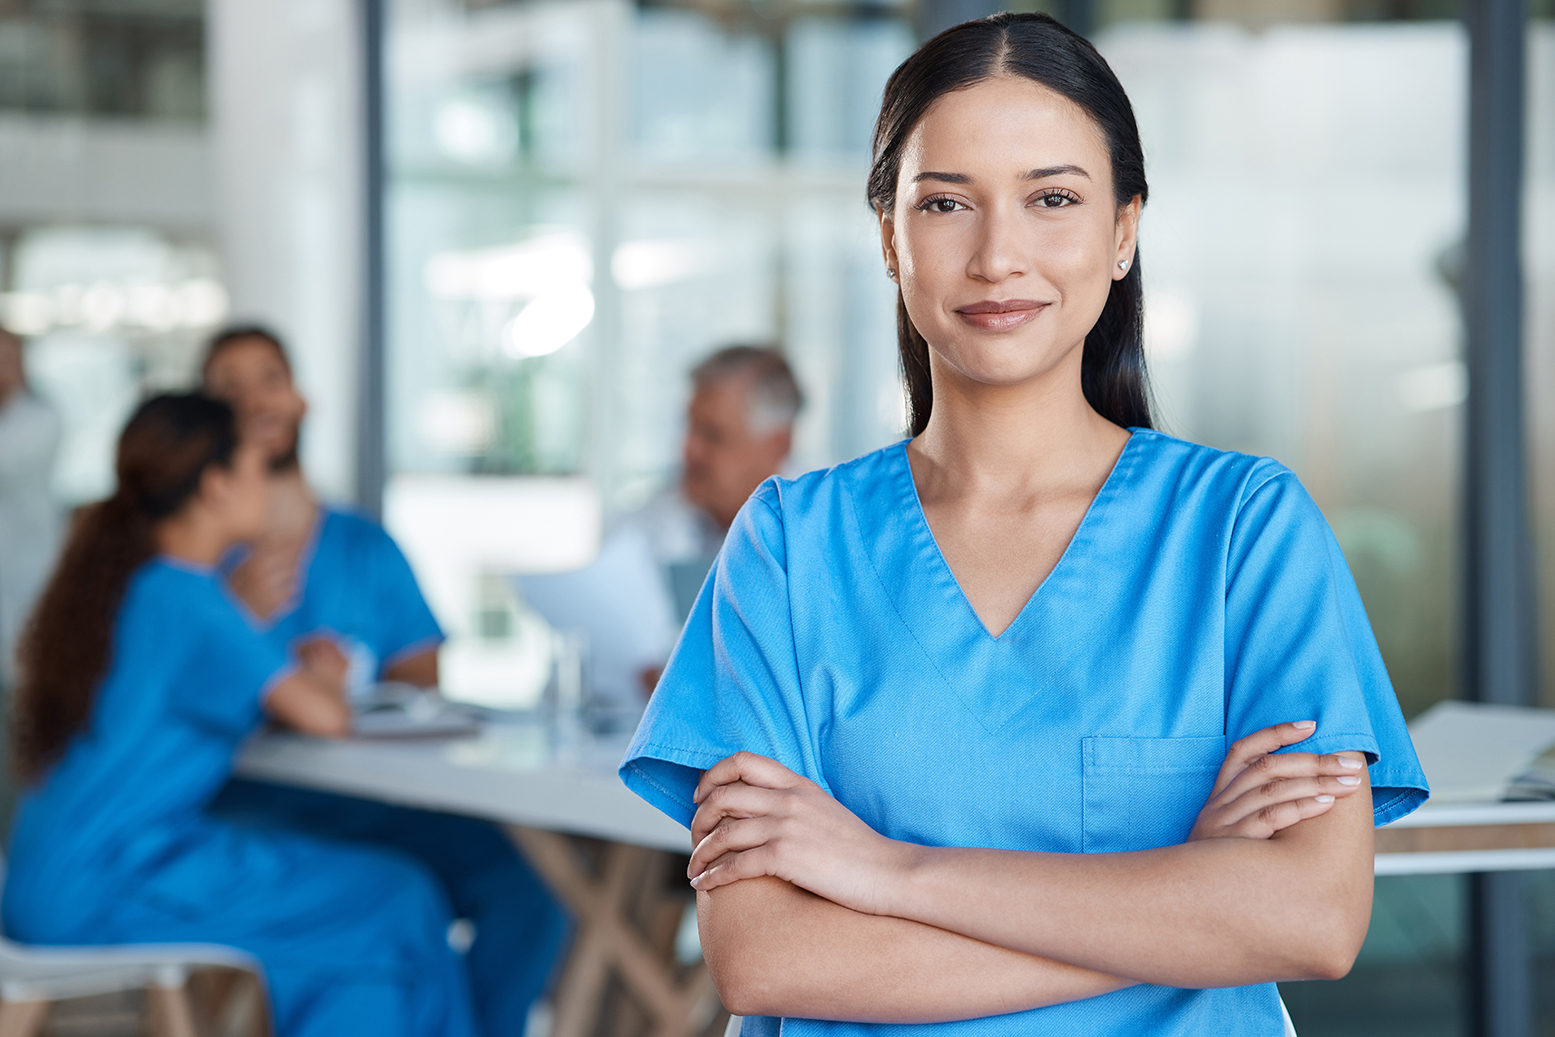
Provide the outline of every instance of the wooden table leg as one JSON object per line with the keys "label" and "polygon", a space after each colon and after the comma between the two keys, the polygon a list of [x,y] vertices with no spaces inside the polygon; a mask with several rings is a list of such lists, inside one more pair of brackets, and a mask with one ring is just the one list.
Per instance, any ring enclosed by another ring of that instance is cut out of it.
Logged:
{"label": "wooden table leg", "polygon": [[637,1003],[651,1016],[653,1037],[694,1037],[707,1027],[721,1007],[704,962],[685,970],[678,968],[671,953],[654,945],[631,919],[631,908],[648,900],[650,908],[661,908],[664,861],[674,855],[626,844],[604,843],[598,866],[593,868],[570,837],[553,832],[514,826],[507,831],[574,916],[576,927],[572,949],[556,999],[552,1037],[594,1037],[600,1008],[611,974],[617,975]]}
{"label": "wooden table leg", "polygon": [[48,1001],[0,1001],[0,1037],[33,1037],[40,1032],[52,1006]]}
{"label": "wooden table leg", "polygon": [[151,1032],[159,1037],[197,1037],[197,1031],[185,981],[178,984],[157,982],[146,987],[147,1005]]}

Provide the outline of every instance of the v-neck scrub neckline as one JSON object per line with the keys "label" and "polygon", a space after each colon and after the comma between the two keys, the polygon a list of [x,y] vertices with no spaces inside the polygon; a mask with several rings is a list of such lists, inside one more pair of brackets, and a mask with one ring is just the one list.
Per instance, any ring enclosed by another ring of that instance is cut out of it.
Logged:
{"label": "v-neck scrub neckline", "polygon": [[[1315,718],[1316,733],[1294,749],[1311,752],[1361,751],[1369,758],[1375,820],[1380,825],[1414,810],[1427,789],[1353,581],[1323,516],[1292,474],[1276,462],[1189,444],[1150,430],[1136,429],[1054,568],[998,639],[989,635],[945,562],[922,511],[903,442],[824,471],[765,482],[740,512],[623,761],[620,776],[637,794],[689,827],[700,772],[739,750],[761,753],[816,782],[883,836],[919,844],[1073,853],[1134,851],[1184,842],[1231,742],[1275,722]],[[795,1019],[746,1021],[744,1034],[920,1034],[1257,1035],[1279,1032],[1283,1024],[1275,987],[1270,984],[1215,991],[1143,986],[1025,1013],[929,1026],[883,1026]]]}
{"label": "v-neck scrub neckline", "polygon": [[[1085,552],[1082,541],[1096,539],[1096,526],[1104,524],[1107,501],[1124,492],[1132,463],[1131,452],[1136,430],[1131,428],[1130,435],[1058,559],[1031,594],[1011,622],[997,635],[991,632],[976,611],[956,577],[934,535],[916,485],[907,451],[911,440],[903,440],[887,449],[897,462],[902,490],[901,508],[904,514],[915,516],[925,540],[925,576],[942,585],[948,578],[953,597],[958,600],[962,609],[990,641],[998,642],[1021,624],[1027,613],[1033,610],[1051,580],[1064,567],[1071,554]],[[1076,553],[1076,543],[1082,544]]]}

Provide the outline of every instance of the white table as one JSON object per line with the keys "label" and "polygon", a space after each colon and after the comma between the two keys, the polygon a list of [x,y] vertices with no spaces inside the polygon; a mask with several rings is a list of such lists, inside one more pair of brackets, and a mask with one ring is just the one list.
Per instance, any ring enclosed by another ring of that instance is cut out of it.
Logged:
{"label": "white table", "polygon": [[1555,868],[1555,802],[1427,803],[1416,812],[1377,831],[1375,869],[1377,875],[1451,873]]}
{"label": "white table", "polygon": [[[704,963],[681,969],[670,953],[687,899],[664,894],[668,883],[690,848],[688,832],[627,790],[615,773],[627,739],[583,740],[570,749],[552,746],[544,729],[529,725],[491,725],[478,737],[444,741],[330,741],[267,732],[246,746],[236,765],[239,776],[488,819],[501,824],[575,916],[577,930],[555,1002],[554,1037],[590,1037],[610,978],[614,973],[651,1019],[654,1037],[687,1037],[705,1031],[721,1008]],[[592,860],[569,835],[604,840],[604,849]]]}

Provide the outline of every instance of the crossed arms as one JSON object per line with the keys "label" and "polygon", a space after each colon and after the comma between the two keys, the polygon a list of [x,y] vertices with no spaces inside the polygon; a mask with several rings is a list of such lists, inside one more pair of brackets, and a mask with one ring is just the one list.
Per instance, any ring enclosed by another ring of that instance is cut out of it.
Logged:
{"label": "crossed arms", "polygon": [[1131,853],[1065,854],[926,847],[885,839],[814,784],[764,757],[740,753],[707,770],[698,788],[691,866],[705,955],[726,1006],[737,1013],[873,1022],[937,1022],[1007,1013],[1087,998],[1137,983],[1199,988],[1343,976],[1357,954],[1369,921],[1372,881],[1372,816],[1365,769],[1359,755],[1270,754],[1312,735],[1311,724],[1285,724],[1258,732],[1233,745],[1187,844]]}

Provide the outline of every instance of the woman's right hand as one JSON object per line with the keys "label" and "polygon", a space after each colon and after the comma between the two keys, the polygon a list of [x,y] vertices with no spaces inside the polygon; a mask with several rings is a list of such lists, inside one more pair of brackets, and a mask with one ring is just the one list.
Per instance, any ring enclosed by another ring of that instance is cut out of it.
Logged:
{"label": "woman's right hand", "polygon": [[300,644],[296,650],[299,661],[304,670],[332,689],[338,689],[343,695],[349,671],[349,659],[333,637],[321,634],[312,637]]}
{"label": "woman's right hand", "polygon": [[1338,799],[1351,795],[1360,788],[1365,764],[1360,753],[1319,754],[1274,752],[1280,748],[1302,742],[1316,731],[1315,721],[1300,721],[1267,727],[1232,744],[1210,795],[1187,840],[1191,842],[1213,838],[1266,839],[1300,821],[1326,813]]}

